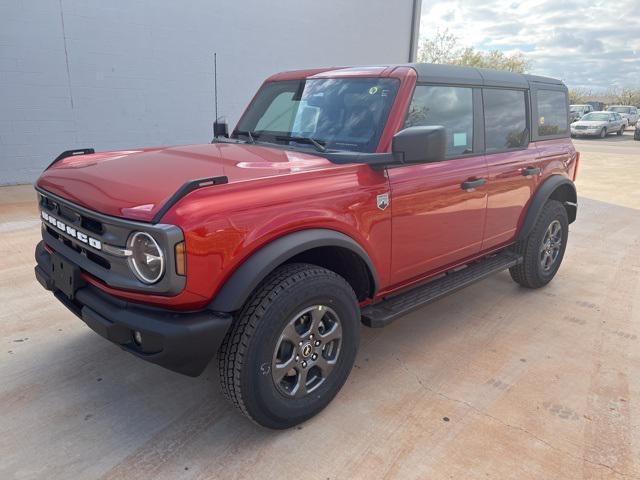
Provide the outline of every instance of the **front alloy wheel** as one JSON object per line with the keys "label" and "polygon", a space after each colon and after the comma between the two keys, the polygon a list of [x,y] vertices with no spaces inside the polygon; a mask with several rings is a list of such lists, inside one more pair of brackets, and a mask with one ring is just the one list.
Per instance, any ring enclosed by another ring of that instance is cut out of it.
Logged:
{"label": "front alloy wheel", "polygon": [[268,276],[252,295],[237,316],[218,353],[220,377],[223,394],[243,413],[257,423],[270,428],[281,429],[297,425],[318,413],[332,400],[347,379],[356,357],[360,333],[360,312],[357,298],[349,283],[334,272],[315,265],[299,263],[281,266]]}
{"label": "front alloy wheel", "polygon": [[301,398],[315,391],[329,376],[337,363],[340,352],[340,345],[342,337],[342,329],[339,317],[333,309],[324,305],[315,305],[297,313],[284,329],[274,352],[271,371],[274,383],[280,392],[288,397]]}

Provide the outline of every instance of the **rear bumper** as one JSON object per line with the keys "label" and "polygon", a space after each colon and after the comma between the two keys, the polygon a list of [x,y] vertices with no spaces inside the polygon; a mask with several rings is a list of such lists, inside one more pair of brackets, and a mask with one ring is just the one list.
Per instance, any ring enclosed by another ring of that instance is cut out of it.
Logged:
{"label": "rear bumper", "polygon": [[[107,294],[92,285],[84,285],[76,291],[73,300],[55,288],[52,276],[51,256],[41,241],[37,246],[35,255],[37,264],[35,268],[36,278],[44,288],[53,292],[57,299],[82,320],[95,332],[129,352],[147,361],[189,376],[197,376],[204,370],[217,351],[231,323],[232,318],[229,314],[214,312],[209,310],[185,313],[144,306],[123,301]],[[142,342],[138,344],[133,340],[136,331],[141,333]]]}

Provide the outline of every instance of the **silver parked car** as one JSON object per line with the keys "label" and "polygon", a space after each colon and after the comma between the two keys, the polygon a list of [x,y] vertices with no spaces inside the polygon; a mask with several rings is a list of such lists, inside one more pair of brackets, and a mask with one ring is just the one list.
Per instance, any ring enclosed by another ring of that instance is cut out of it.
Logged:
{"label": "silver parked car", "polygon": [[635,106],[623,105],[616,105],[607,107],[607,111],[619,113],[623,118],[627,120],[628,126],[635,126],[638,121],[638,110]]}
{"label": "silver parked car", "polygon": [[571,124],[571,136],[598,136],[604,139],[608,134],[616,132],[619,136],[623,134],[626,126],[626,121],[618,113],[610,111],[601,111],[597,112],[592,112],[585,115],[578,121]]}

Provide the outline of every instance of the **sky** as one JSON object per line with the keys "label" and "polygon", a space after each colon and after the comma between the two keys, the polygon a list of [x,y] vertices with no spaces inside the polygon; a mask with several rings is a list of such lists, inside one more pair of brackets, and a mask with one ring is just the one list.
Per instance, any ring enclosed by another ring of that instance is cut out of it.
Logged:
{"label": "sky", "polygon": [[480,50],[500,50],[506,53],[521,51],[531,62],[530,73],[562,79],[568,86],[603,91],[611,87],[623,87],[640,88],[640,0],[595,1],[591,0],[538,0],[534,1],[464,0],[423,0],[420,31],[421,37],[430,37],[438,29],[447,29],[460,39],[461,46],[470,46]]}

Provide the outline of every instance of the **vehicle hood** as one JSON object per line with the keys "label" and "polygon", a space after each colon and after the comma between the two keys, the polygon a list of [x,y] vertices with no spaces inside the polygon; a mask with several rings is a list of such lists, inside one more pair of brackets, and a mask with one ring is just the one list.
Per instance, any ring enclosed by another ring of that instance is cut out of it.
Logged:
{"label": "vehicle hood", "polygon": [[38,187],[89,209],[105,214],[140,221],[150,221],[168,199],[186,182],[208,177],[227,176],[231,183],[337,167],[322,157],[295,151],[255,145],[224,143],[182,146],[149,149],[105,152],[68,157],[57,162],[43,173],[36,183]]}
{"label": "vehicle hood", "polygon": [[607,125],[608,122],[604,121],[582,121],[582,120],[571,124],[572,127],[579,126],[583,126],[598,127]]}

